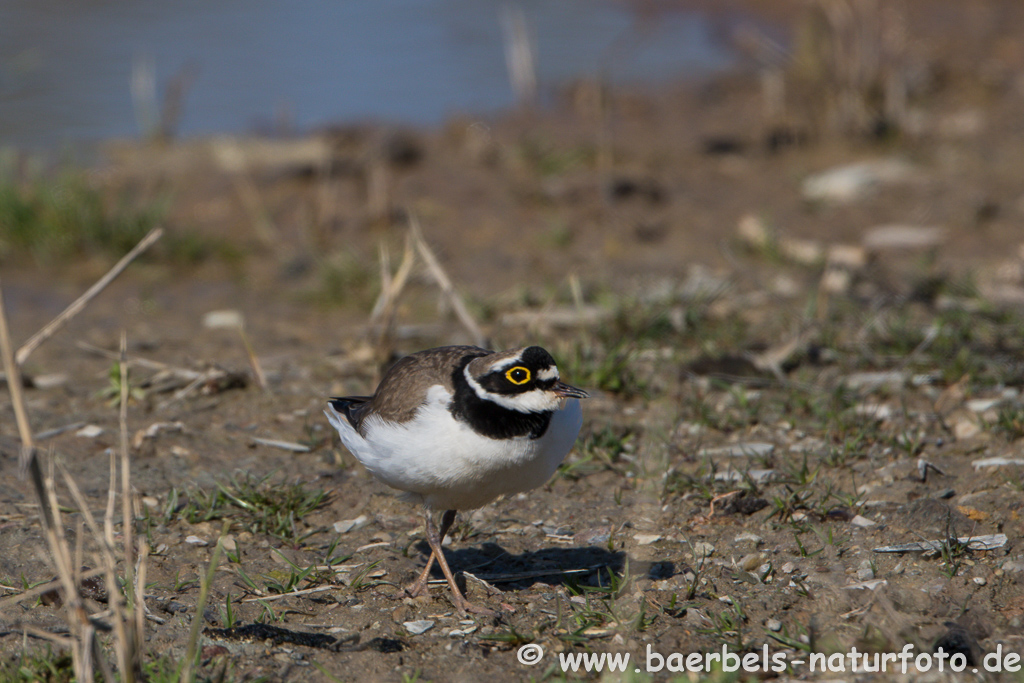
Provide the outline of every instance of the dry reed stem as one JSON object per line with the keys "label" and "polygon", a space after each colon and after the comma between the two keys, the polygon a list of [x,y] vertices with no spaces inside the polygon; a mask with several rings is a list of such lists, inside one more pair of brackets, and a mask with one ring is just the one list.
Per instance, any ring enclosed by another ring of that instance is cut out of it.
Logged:
{"label": "dry reed stem", "polygon": [[[127,682],[135,679],[127,673],[136,670],[132,663],[132,654],[136,649],[129,640],[133,637],[134,630],[126,630],[125,624],[128,619],[117,579],[115,549],[111,531],[104,535],[88,507],[87,502],[76,483],[64,466],[60,465],[61,474],[87,525],[99,544],[101,560],[104,566],[104,574],[108,596],[108,603],[113,614],[113,627],[115,635],[115,649],[117,654],[119,668],[124,674],[123,680]],[[108,491],[113,492],[116,486],[116,478],[111,480]],[[126,581],[126,593],[130,584]]]}
{"label": "dry reed stem", "polygon": [[123,257],[99,280],[55,318],[20,347],[16,354],[15,359],[19,366],[23,365],[29,356],[34,350],[58,331],[83,309],[87,304],[113,281],[128,265],[157,241],[163,234],[163,228],[157,227],[152,230],[130,251]]}
{"label": "dry reed stem", "polygon": [[370,322],[383,318],[385,326],[389,325],[397,304],[398,297],[404,288],[415,264],[415,255],[411,235],[407,235],[401,264],[393,277],[390,272],[389,263],[390,259],[385,246],[380,244],[381,262],[382,289],[370,315]]}
{"label": "dry reed stem", "polygon": [[20,366],[16,361],[11,342],[2,291],[0,286],[0,352],[2,352],[3,364],[14,411],[17,425],[22,444],[19,460],[19,472],[22,477],[29,462],[33,457],[35,451],[34,440],[25,407],[22,391],[22,379],[20,371]]}
{"label": "dry reed stem", "polygon": [[485,346],[485,337],[466,307],[461,297],[455,289],[450,278],[441,266],[437,258],[424,239],[417,219],[414,214],[409,213],[410,233],[418,251],[429,271],[450,303],[457,317],[469,334],[474,344],[481,346]]}
{"label": "dry reed stem", "polygon": [[[80,490],[65,468],[61,466],[62,475],[81,510],[73,553],[64,531],[64,526],[56,493],[53,458],[49,458],[49,473],[44,476],[39,458],[34,457],[33,439],[22,395],[19,368],[13,353],[2,292],[0,288],[0,348],[8,375],[10,392],[23,445],[22,461],[29,471],[34,489],[39,500],[43,530],[64,596],[66,619],[69,628],[73,667],[77,681],[88,683],[95,679],[95,665],[99,666],[105,681],[114,681],[114,674],[99,645],[93,620],[99,616],[89,614],[78,588],[82,579],[93,572],[81,573],[83,550],[82,518],[88,524],[100,546],[105,566],[101,573],[105,576],[116,636],[114,646],[117,653],[121,680],[125,683],[132,683],[141,676],[142,609],[138,605],[130,618],[123,611],[114,555],[113,514],[116,485],[116,457],[112,450],[105,530],[101,532]],[[126,334],[121,335],[121,409],[120,414],[124,549],[126,568],[126,596],[130,600],[132,586],[138,596],[140,589],[132,582],[132,505],[130,490],[127,426],[127,392]],[[109,273],[24,346],[27,355],[75,315],[133,259],[163,234],[159,228],[153,231]],[[128,632],[124,627],[133,617],[136,622]],[[25,599],[31,591],[17,595],[17,601]]]}
{"label": "dry reed stem", "polygon": [[51,458],[50,474],[44,477],[39,458],[32,458],[29,463],[32,483],[41,502],[42,507],[49,510],[49,514],[42,515],[45,535],[50,551],[50,555],[58,574],[63,591],[66,619],[74,645],[71,649],[73,666],[77,680],[88,683],[94,680],[91,631],[87,627],[89,623],[89,617],[78,589],[69,548],[63,529],[63,523],[55,489]]}

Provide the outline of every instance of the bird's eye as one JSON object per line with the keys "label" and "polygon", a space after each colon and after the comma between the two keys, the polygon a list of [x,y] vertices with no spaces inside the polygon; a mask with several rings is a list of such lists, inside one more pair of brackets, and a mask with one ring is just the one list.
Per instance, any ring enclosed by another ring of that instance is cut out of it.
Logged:
{"label": "bird's eye", "polygon": [[521,385],[531,380],[531,373],[527,368],[520,366],[516,366],[506,371],[505,376],[510,382],[516,385]]}

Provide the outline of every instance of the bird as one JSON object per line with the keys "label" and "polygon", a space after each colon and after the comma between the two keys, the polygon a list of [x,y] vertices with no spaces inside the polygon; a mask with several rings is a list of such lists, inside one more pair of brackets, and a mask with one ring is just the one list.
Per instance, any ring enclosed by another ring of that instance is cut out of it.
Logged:
{"label": "bird", "polygon": [[[404,590],[413,597],[425,594],[430,571],[436,559],[450,587],[452,602],[460,614],[494,615],[495,611],[469,602],[459,589],[442,552],[442,541],[454,522],[458,511],[480,508],[499,497],[528,491],[546,483],[573,447],[582,425],[581,401],[590,395],[585,391],[562,382],[555,360],[543,347],[531,346],[497,352],[474,346],[444,346],[420,351],[399,359],[385,374],[372,396],[330,397],[324,413],[348,450],[380,481],[402,492],[405,499],[423,506],[426,535],[431,554],[418,578]],[[433,521],[435,512],[441,511],[440,530]]]}

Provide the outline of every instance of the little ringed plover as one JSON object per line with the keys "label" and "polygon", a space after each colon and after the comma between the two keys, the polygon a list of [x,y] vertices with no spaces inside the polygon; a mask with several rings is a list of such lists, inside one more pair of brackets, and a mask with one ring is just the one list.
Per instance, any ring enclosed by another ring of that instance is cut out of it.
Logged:
{"label": "little ringed plover", "polygon": [[[490,610],[473,605],[461,594],[440,546],[458,511],[480,507],[500,496],[527,491],[546,483],[571,449],[583,422],[579,400],[589,394],[562,382],[555,361],[547,351],[535,345],[499,353],[472,346],[449,346],[425,350],[402,358],[386,373],[373,395],[330,398],[325,414],[350,452],[379,480],[406,493],[405,497],[424,506],[427,541],[432,551],[425,568],[406,591],[414,596],[425,593],[432,563],[437,560],[450,586],[454,605],[461,612],[491,614]],[[443,511],[440,530],[434,525],[433,511]]]}

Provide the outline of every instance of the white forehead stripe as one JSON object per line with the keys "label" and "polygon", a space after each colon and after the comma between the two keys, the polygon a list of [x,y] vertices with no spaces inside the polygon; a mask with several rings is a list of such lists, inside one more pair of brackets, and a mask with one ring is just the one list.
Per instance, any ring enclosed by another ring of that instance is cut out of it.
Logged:
{"label": "white forehead stripe", "polygon": [[555,379],[553,380],[558,380],[560,376],[557,367],[552,366],[541,370],[537,374],[537,378],[543,381]]}
{"label": "white forehead stripe", "polygon": [[490,366],[490,371],[493,372],[499,371],[513,366],[517,364],[521,363],[521,359],[518,355],[507,359],[505,359]]}

